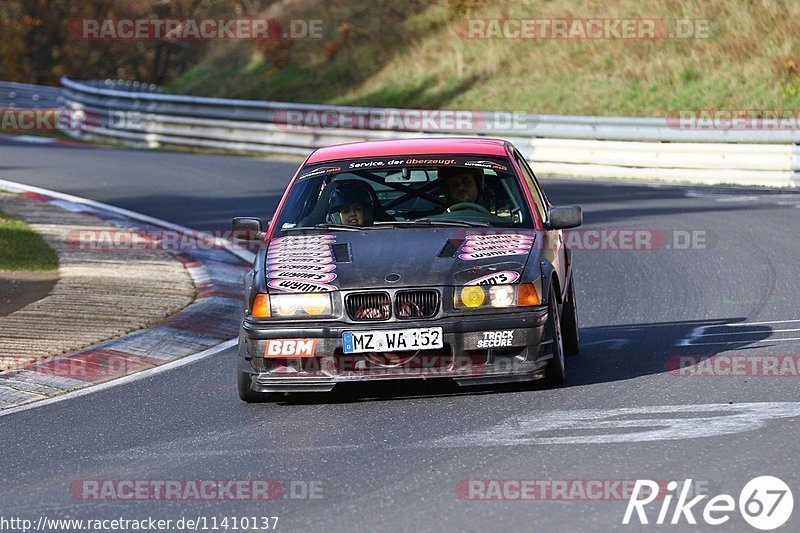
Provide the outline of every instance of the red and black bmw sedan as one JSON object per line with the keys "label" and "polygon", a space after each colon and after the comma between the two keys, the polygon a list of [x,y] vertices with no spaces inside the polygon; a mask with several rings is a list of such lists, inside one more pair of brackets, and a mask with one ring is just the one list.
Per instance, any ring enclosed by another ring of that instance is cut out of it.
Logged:
{"label": "red and black bmw sedan", "polygon": [[524,156],[508,141],[483,138],[424,138],[347,144],[318,149],[299,167],[267,228],[256,218],[240,217],[232,222],[235,237],[263,241],[252,269],[245,278],[244,313],[237,354],[238,392],[244,401],[271,400],[286,392],[331,391],[337,384],[365,380],[449,378],[462,385],[543,379],[560,386],[565,380],[564,357],[580,350],[571,252],[563,245],[562,230],[582,224],[582,211],[578,206],[552,207]]}

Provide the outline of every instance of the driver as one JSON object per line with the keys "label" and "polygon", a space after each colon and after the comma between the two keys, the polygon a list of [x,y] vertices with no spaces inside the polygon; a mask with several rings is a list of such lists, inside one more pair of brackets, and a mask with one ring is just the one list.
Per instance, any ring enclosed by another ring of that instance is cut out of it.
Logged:
{"label": "driver", "polygon": [[448,167],[441,167],[438,171],[439,182],[448,202],[448,207],[461,203],[480,203],[483,178],[483,172],[479,169]]}
{"label": "driver", "polygon": [[373,201],[368,185],[357,182],[338,184],[329,198],[328,211],[326,219],[328,223],[362,226],[373,224]]}

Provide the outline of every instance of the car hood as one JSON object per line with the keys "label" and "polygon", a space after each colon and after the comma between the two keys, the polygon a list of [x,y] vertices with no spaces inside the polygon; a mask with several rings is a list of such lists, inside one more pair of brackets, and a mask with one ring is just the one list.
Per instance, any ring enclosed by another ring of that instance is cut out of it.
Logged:
{"label": "car hood", "polygon": [[314,292],[319,290],[456,285],[475,283],[510,283],[516,281],[523,271],[528,260],[535,236],[533,230],[486,229],[482,228],[411,228],[343,232],[327,235],[290,236],[272,240],[267,255],[267,282],[271,289],[290,292]]}

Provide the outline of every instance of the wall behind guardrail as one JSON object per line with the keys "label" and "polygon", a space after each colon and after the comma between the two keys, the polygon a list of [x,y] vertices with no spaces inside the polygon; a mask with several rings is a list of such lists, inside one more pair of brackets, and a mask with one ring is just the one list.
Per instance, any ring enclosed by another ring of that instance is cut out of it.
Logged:
{"label": "wall behind guardrail", "polygon": [[78,82],[65,77],[62,81],[60,128],[74,138],[152,148],[167,146],[191,147],[257,154],[277,153],[304,155],[321,146],[363,140],[446,135],[484,135],[509,139],[525,154],[539,174],[591,178],[627,178],[709,184],[727,184],[800,187],[800,130],[697,130],[677,128],[665,119],[542,115],[516,115],[514,127],[490,127],[505,122],[503,113],[478,113],[480,126],[458,129],[441,127],[422,130],[402,129],[304,127],[290,122],[287,117],[311,114],[345,117],[357,123],[360,118],[367,126],[375,124],[369,119],[394,113],[405,116],[418,111],[226,99],[163,94],[158,87],[132,82]]}

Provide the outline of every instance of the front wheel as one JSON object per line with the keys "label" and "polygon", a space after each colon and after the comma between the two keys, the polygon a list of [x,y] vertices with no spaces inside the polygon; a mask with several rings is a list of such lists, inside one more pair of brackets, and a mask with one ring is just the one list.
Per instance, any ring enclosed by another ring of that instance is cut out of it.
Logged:
{"label": "front wheel", "polygon": [[550,347],[552,351],[552,357],[547,363],[545,370],[545,382],[552,385],[559,386],[565,382],[566,378],[563,341],[558,303],[555,294],[551,286],[548,297],[548,314],[547,333]]}
{"label": "front wheel", "polygon": [[574,285],[574,280],[570,276],[569,288],[567,292],[567,298],[562,307],[561,318],[564,351],[567,356],[579,355],[580,350],[580,346],[577,316],[577,309]]}

